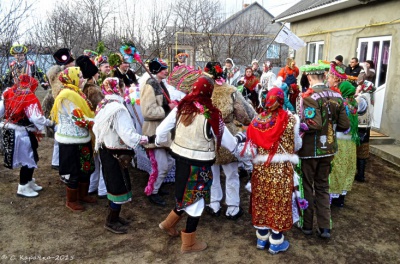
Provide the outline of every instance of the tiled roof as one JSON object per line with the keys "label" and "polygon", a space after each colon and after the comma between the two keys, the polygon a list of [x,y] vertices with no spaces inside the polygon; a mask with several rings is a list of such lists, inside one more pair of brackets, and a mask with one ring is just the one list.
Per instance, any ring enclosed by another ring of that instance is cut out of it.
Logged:
{"label": "tiled roof", "polygon": [[340,1],[338,0],[302,0],[277,16],[274,20],[278,20],[278,19],[296,14],[305,11],[332,3]]}

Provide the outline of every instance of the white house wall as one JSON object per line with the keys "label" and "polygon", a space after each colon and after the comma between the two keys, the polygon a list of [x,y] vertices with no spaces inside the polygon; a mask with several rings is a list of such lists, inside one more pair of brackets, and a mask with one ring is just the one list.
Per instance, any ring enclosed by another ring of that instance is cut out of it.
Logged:
{"label": "white house wall", "polygon": [[[400,1],[390,1],[387,2],[364,5],[334,13],[301,21],[291,23],[291,30],[306,42],[324,41],[324,45],[323,58],[329,61],[334,60],[335,56],[341,54],[344,58],[344,62],[347,66],[351,58],[357,56],[358,39],[367,37],[392,36],[390,58],[387,76],[385,98],[384,102],[381,122],[379,131],[400,141],[400,52],[400,26],[399,19]],[[301,65],[305,63],[308,49],[304,48],[297,51],[295,57],[297,64]],[[377,24],[382,23],[387,25],[362,27],[365,25]]]}

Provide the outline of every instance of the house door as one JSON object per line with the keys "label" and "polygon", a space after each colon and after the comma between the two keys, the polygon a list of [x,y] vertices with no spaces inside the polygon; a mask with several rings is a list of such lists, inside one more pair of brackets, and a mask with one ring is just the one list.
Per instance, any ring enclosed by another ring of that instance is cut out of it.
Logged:
{"label": "house door", "polygon": [[390,51],[392,36],[386,36],[383,37],[360,38],[358,44],[357,52],[357,56],[360,62],[365,62],[366,60],[370,60],[374,61],[376,74],[374,85],[375,84],[376,89],[374,96],[375,104],[374,109],[372,126],[376,128],[380,128],[381,121],[383,108],[385,100],[386,83],[390,56]]}

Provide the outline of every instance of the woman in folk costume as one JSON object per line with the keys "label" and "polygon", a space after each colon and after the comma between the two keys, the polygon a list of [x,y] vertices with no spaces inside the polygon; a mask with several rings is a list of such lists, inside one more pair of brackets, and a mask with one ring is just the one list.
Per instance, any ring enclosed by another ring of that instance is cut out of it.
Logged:
{"label": "woman in folk costume", "polygon": [[368,81],[364,81],[364,83],[357,88],[356,93],[356,98],[358,105],[358,132],[360,140],[360,144],[357,148],[357,172],[355,178],[356,181],[361,182],[365,182],[365,168],[367,161],[369,157],[369,142],[371,126],[373,118],[373,109],[374,105],[373,94],[375,92],[375,88],[372,82]]}
{"label": "woman in folk costume", "polygon": [[83,83],[83,77],[79,67],[69,67],[59,74],[59,79],[63,84],[63,88],[55,99],[54,105],[51,111],[52,119],[57,123],[58,127],[54,137],[59,143],[60,157],[59,155],[60,162],[59,173],[61,177],[66,183],[67,197],[66,206],[73,211],[83,211],[85,207],[79,202],[95,203],[96,199],[88,195],[90,176],[94,169],[93,156],[90,131],[92,129],[94,114],[91,103],[80,89]]}
{"label": "woman in folk costume", "polygon": [[123,93],[118,78],[106,78],[103,82],[102,87],[102,91],[105,97],[97,106],[95,121],[95,125],[93,127],[93,131],[96,136],[95,150],[99,152],[101,160],[105,183],[107,188],[107,197],[110,201],[109,206],[109,211],[104,228],[116,234],[128,233],[126,227],[129,223],[119,216],[121,209],[121,205],[131,201],[132,195],[131,182],[128,169],[131,163],[134,154],[133,150],[140,144],[142,145],[148,143],[148,137],[137,134],[128,111],[124,105]]}
{"label": "woman in folk costume", "polygon": [[298,116],[283,110],[284,94],[280,88],[272,88],[268,93],[263,105],[265,110],[254,119],[248,128],[247,133],[248,144],[254,144],[257,148],[257,154],[253,160],[253,164],[254,168],[251,180],[251,188],[252,192],[251,197],[252,224],[257,229],[256,233],[257,239],[257,248],[264,249],[269,238],[270,244],[269,251],[272,255],[287,250],[289,246],[289,242],[284,240],[283,231],[291,229],[293,223],[292,214],[292,195],[294,188],[294,171],[293,166],[299,162],[299,157],[294,153],[301,148],[302,142],[299,132],[300,124]]}
{"label": "woman in folk costume", "polygon": [[159,227],[167,232],[170,236],[177,237],[179,234],[175,227],[185,212],[189,215],[186,222],[186,227],[181,233],[182,244],[181,249],[181,253],[187,253],[204,250],[208,245],[204,242],[196,241],[196,231],[199,220],[206,203],[209,203],[210,193],[210,189],[212,182],[212,177],[211,166],[215,160],[215,145],[217,149],[222,145],[232,152],[236,147],[236,140],[225,127],[219,110],[212,105],[211,97],[214,87],[214,83],[212,79],[208,77],[200,77],[193,85],[193,90],[179,102],[178,108],[174,108],[166,118],[158,127],[156,131],[156,145],[161,145],[167,143],[169,131],[176,126],[176,133],[175,138],[171,146],[172,156],[175,158],[177,166],[175,186],[175,194],[176,202],[175,207],[170,213],[164,221],[159,224]]}
{"label": "woman in folk costume", "polygon": [[39,159],[37,151],[38,145],[37,134],[47,126],[54,126],[54,123],[44,117],[39,100],[34,94],[38,84],[37,80],[25,74],[18,76],[18,82],[6,90],[3,94],[3,100],[0,101],[0,116],[5,118],[2,122],[4,147],[5,152],[4,157],[4,166],[10,169],[21,167],[20,172],[20,182],[18,186],[17,195],[24,197],[34,197],[38,196],[38,191],[42,190],[42,187],[37,185],[33,177],[34,169],[37,168],[37,163]]}
{"label": "woman in folk costume", "polygon": [[346,81],[347,77],[341,68],[332,63],[328,78],[328,82],[330,89],[340,93],[342,95],[347,115],[350,121],[350,128],[346,131],[336,131],[337,142],[338,146],[338,152],[336,153],[332,162],[332,170],[329,176],[329,190],[332,200],[332,204],[343,208],[345,196],[351,189],[356,171],[356,146],[359,145],[360,140],[358,134],[358,126],[357,103],[354,97],[355,93],[355,87],[350,82]]}
{"label": "woman in folk costume", "polygon": [[256,110],[259,104],[258,99],[258,90],[259,80],[253,73],[252,67],[248,66],[245,70],[245,75],[238,81],[238,85],[243,85],[243,88],[242,93],[245,98],[250,100],[252,105]]}

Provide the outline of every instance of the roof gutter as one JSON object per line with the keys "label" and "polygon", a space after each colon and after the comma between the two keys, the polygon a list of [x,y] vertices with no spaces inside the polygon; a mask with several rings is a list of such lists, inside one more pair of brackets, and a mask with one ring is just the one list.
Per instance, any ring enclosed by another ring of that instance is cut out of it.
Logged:
{"label": "roof gutter", "polygon": [[[357,0],[339,0],[339,1],[324,5],[297,13],[287,16],[271,21],[274,22],[294,22],[300,20],[303,16],[307,16],[305,17],[308,18],[307,15],[309,15],[315,12],[335,6],[340,5],[345,3],[349,3],[352,6],[354,6],[362,3]],[[290,19],[295,18],[298,17],[298,19],[296,20],[292,20]],[[332,11],[327,11],[329,12],[324,12],[327,13]],[[340,7],[339,9],[336,10],[340,10]]]}

